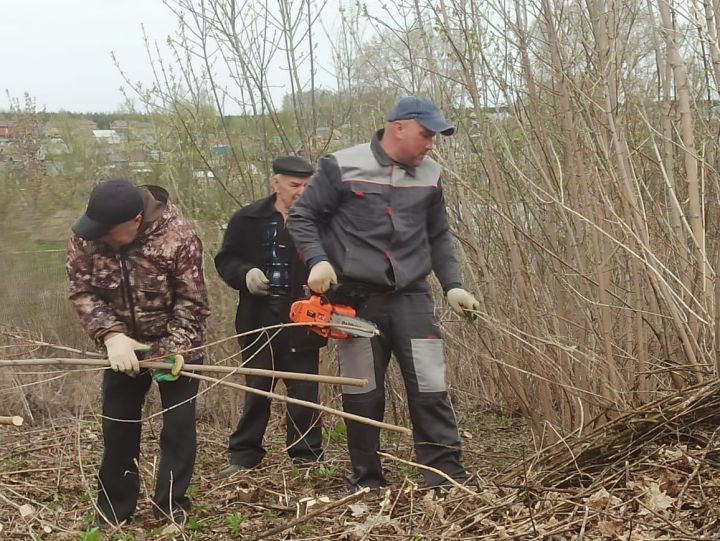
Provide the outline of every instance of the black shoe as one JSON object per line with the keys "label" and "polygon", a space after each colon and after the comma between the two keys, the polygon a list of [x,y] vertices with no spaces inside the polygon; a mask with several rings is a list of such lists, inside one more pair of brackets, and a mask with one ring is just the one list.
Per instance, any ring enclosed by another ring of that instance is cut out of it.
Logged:
{"label": "black shoe", "polygon": [[188,513],[185,509],[181,508],[177,508],[173,510],[172,517],[172,521],[179,526],[184,527],[188,520]]}
{"label": "black shoe", "polygon": [[322,460],[319,458],[295,457],[291,459],[292,464],[300,468],[307,468],[317,464]]}
{"label": "black shoe", "polygon": [[[432,485],[426,485],[424,489],[433,493],[435,497],[439,499],[447,497],[453,490],[459,491],[460,489],[454,484],[447,481],[442,481],[444,482]],[[464,477],[454,479],[460,486],[466,486],[470,483],[471,479],[468,475]]]}
{"label": "black shoe", "polygon": [[237,464],[230,464],[220,470],[216,474],[216,478],[226,478],[234,476],[239,473],[247,471],[249,469],[244,466]]}
{"label": "black shoe", "polygon": [[375,497],[379,496],[383,487],[382,485],[378,485],[372,486],[359,484],[354,481],[350,477],[346,477],[346,487],[348,494],[354,494],[366,488],[369,496]]}
{"label": "black shoe", "polygon": [[173,510],[171,520],[168,521],[161,531],[161,535],[166,536],[176,534],[183,530],[188,521],[188,512],[181,508],[177,508]]}
{"label": "black shoe", "polygon": [[116,524],[107,521],[104,517],[100,516],[96,516],[92,523],[91,523],[86,527],[86,531],[89,532],[94,530],[103,531],[107,531],[113,529],[119,528],[130,523],[132,519],[129,518]]}

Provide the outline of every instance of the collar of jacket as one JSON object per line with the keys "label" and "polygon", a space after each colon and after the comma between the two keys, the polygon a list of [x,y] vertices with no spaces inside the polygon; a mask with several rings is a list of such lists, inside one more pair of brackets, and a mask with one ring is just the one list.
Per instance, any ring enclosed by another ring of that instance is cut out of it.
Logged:
{"label": "collar of jacket", "polygon": [[150,185],[139,186],[143,201],[143,219],[137,236],[141,237],[149,232],[162,216],[168,206],[169,194],[165,189],[159,186]]}
{"label": "collar of jacket", "polygon": [[266,218],[272,216],[278,212],[275,205],[277,195],[274,193],[267,197],[259,200],[249,205],[246,211],[246,216],[257,218]]}
{"label": "collar of jacket", "polygon": [[409,176],[415,177],[415,167],[405,165],[395,161],[389,157],[380,144],[380,142],[384,134],[385,129],[379,129],[374,135],[370,143],[370,147],[375,158],[380,165],[388,167],[395,165],[405,170]]}

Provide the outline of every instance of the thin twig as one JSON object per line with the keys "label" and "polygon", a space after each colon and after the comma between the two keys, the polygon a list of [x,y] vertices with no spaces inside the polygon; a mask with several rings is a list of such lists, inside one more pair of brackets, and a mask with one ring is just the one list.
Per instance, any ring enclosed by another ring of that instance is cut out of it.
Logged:
{"label": "thin twig", "polygon": [[480,496],[477,492],[471,490],[454,479],[444,472],[436,468],[410,461],[405,460],[377,450],[377,454],[390,459],[396,461],[432,472],[444,478],[454,486],[472,496]]}
{"label": "thin twig", "polygon": [[335,508],[350,503],[359,499],[370,490],[367,486],[358,491],[311,513],[292,520],[279,526],[263,532],[252,538],[251,541],[256,541],[267,538],[271,536],[287,530],[321,515],[326,513]]}
{"label": "thin twig", "polygon": [[180,374],[187,377],[201,380],[234,388],[239,389],[273,399],[307,407],[344,418],[379,428],[402,433],[408,435],[412,434],[410,429],[382,422],[331,408],[317,403],[301,400],[254,388],[239,384],[229,382],[194,373],[181,371]]}
{"label": "thin twig", "polygon": [[[346,377],[270,370],[240,367],[194,364],[185,364],[182,371],[189,371],[210,372],[230,374],[262,376],[277,379],[312,381],[323,383],[357,386],[361,387],[367,384],[367,379],[351,378]],[[109,368],[109,361],[102,359],[49,358],[39,358],[35,359],[24,359],[10,360],[0,359],[0,367],[39,366],[48,365],[75,366],[73,365]],[[141,361],[140,366],[145,368],[158,369],[168,369],[169,364],[157,361]]]}

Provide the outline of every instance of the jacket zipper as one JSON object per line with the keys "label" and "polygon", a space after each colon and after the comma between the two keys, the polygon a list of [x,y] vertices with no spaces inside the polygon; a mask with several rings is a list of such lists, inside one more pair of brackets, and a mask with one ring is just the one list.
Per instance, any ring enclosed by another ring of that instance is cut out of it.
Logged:
{"label": "jacket zipper", "polygon": [[125,299],[129,309],[131,321],[131,336],[138,339],[137,332],[137,326],[132,295],[130,287],[129,275],[123,250],[119,253],[121,272],[121,277]]}

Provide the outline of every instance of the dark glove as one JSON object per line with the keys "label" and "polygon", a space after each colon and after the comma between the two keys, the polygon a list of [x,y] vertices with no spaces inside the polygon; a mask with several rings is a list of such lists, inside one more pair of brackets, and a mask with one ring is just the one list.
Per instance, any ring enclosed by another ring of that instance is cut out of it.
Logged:
{"label": "dark glove", "polygon": [[184,363],[184,357],[180,354],[169,354],[161,361],[173,366],[168,366],[168,369],[152,369],[152,379],[158,383],[175,381],[179,378],[179,374],[183,367]]}

